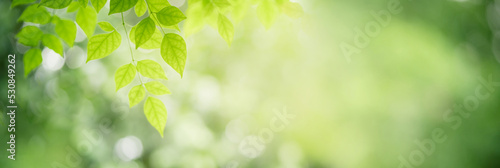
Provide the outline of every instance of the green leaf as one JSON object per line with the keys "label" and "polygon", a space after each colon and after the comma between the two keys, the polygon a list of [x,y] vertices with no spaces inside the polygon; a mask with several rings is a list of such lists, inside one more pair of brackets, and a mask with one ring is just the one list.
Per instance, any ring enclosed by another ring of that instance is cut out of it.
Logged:
{"label": "green leaf", "polygon": [[[156,49],[160,48],[163,37],[162,33],[157,29],[155,29],[155,31],[151,37],[150,39],[140,46],[140,48],[147,49]],[[130,32],[130,38],[131,42],[135,44],[135,28],[137,27],[132,27],[131,31]]]}
{"label": "green leaf", "polygon": [[156,25],[160,27],[169,29],[176,30],[180,32],[180,28],[179,28],[178,24],[170,25],[171,26],[164,25],[157,21],[158,20],[157,18],[157,14],[154,13],[149,16],[153,19],[153,20],[155,24]]}
{"label": "green leaf", "polygon": [[87,48],[87,52],[88,56],[87,58],[87,62],[91,60],[100,59],[105,57],[109,55],[120,46],[121,41],[121,37],[119,33],[117,31],[113,31],[113,32],[105,34],[101,34],[91,37],[88,43]]}
{"label": "green leaf", "polygon": [[149,10],[152,10],[149,12],[155,13],[159,12],[159,11],[168,6],[171,6],[169,2],[166,0],[146,0],[147,4],[148,6],[149,4]]}
{"label": "green leaf", "polygon": [[53,15],[51,21],[52,24],[56,24],[61,20],[57,15]]}
{"label": "green leaf", "polygon": [[21,29],[21,31],[15,36],[18,38],[18,42],[24,45],[29,46],[37,46],[42,37],[43,33],[38,27],[32,26],[27,26]]}
{"label": "green leaf", "polygon": [[76,22],[85,33],[87,37],[88,38],[92,37],[93,33],[94,33],[97,21],[97,14],[94,8],[90,6],[85,7],[87,8],[80,7],[80,9],[77,13],[76,18]]}
{"label": "green leaf", "polygon": [[136,105],[141,102],[144,98],[146,94],[144,87],[142,85],[138,85],[136,86],[135,86],[130,90],[128,94],[129,102],[129,106],[132,107]]}
{"label": "green leaf", "polygon": [[69,6],[72,1],[73,0],[41,0],[40,5],[55,9],[61,9],[66,7]]}
{"label": "green leaf", "polygon": [[288,1],[284,3],[282,8],[284,13],[291,18],[292,18],[296,19],[301,17],[305,14],[304,13],[302,6],[299,3],[291,2]]}
{"label": "green leaf", "polygon": [[112,15],[111,14],[124,12],[128,10],[134,6],[135,5],[136,5],[138,0],[110,0],[110,10],[108,15]]}
{"label": "green leaf", "polygon": [[155,24],[151,18],[149,17],[147,17],[137,24],[135,31],[135,37],[136,49],[140,46],[148,41],[152,37],[154,33],[156,28]]}
{"label": "green leaf", "polygon": [[75,38],[76,38],[76,25],[73,21],[69,20],[60,20],[56,23],[55,30],[55,31],[59,36],[61,38],[71,47],[73,46]]}
{"label": "green leaf", "polygon": [[103,8],[107,1],[108,0],[90,0],[92,5],[93,6],[94,6],[97,12],[97,13]]}
{"label": "green leaf", "polygon": [[78,10],[80,6],[79,2],[75,1],[74,1],[68,6],[67,11],[69,13],[74,12]]}
{"label": "green leaf", "polygon": [[183,20],[187,19],[186,18],[186,17],[182,12],[181,10],[174,6],[169,6],[164,8],[156,14],[158,21],[162,24],[166,26],[169,26],[177,24]]}
{"label": "green leaf", "polygon": [[145,86],[148,91],[149,92],[155,95],[158,95],[171,94],[170,90],[164,85],[160,82],[156,81],[152,81],[145,84]]}
{"label": "green leaf", "polygon": [[78,0],[79,3],[81,7],[85,8],[85,6],[86,8],[88,4],[88,0]]}
{"label": "green leaf", "polygon": [[115,31],[115,29],[109,22],[103,21],[104,22],[99,22],[98,24],[101,29],[105,31]]}
{"label": "green leaf", "polygon": [[163,79],[168,80],[163,69],[160,64],[152,60],[140,60],[142,61],[138,61],[137,66],[138,71],[144,76],[153,79]]}
{"label": "green leaf", "polygon": [[138,0],[137,4],[135,6],[134,10],[137,16],[140,17],[145,14],[145,13],[147,10],[147,5],[144,0]]}
{"label": "green leaf", "polygon": [[167,118],[167,111],[165,106],[162,101],[156,98],[152,97],[148,97],[145,103],[144,108],[144,112],[149,123],[160,133],[161,137],[163,137],[164,128],[166,124]]}
{"label": "green leaf", "polygon": [[35,0],[13,0],[11,4],[11,8],[15,7],[15,6],[31,3],[37,1]]}
{"label": "green leaf", "polygon": [[274,1],[264,0],[266,1],[262,1],[257,8],[257,14],[258,18],[263,25],[268,29],[272,26],[275,20],[279,13],[279,9],[276,6],[275,2]]}
{"label": "green leaf", "polygon": [[119,67],[115,73],[115,77],[116,91],[131,83],[135,77],[137,72],[136,69],[136,68],[132,63],[121,66],[120,69]]}
{"label": "green leaf", "polygon": [[234,34],[234,29],[233,25],[230,20],[223,15],[221,14],[219,14],[218,23],[218,32],[227,43],[230,47],[232,42]]}
{"label": "green leaf", "polygon": [[37,3],[26,8],[21,15],[18,20],[18,21],[33,22],[31,23],[45,24],[49,23],[51,18],[50,14],[46,9],[45,7],[37,7],[39,6]]}
{"label": "green leaf", "polygon": [[161,48],[161,55],[165,62],[166,62],[175,70],[180,74],[182,79],[184,69],[185,67],[187,55],[186,44],[183,38],[180,36],[176,34],[172,33],[167,33],[164,37],[162,41]]}
{"label": "green leaf", "polygon": [[64,57],[63,51],[63,47],[61,42],[56,36],[49,34],[44,34],[42,37],[42,44],[47,47],[51,49],[57,53],[62,57]]}
{"label": "green leaf", "polygon": [[42,62],[41,50],[37,48],[32,48],[25,53],[23,59],[25,76],[26,76],[34,69],[39,66]]}

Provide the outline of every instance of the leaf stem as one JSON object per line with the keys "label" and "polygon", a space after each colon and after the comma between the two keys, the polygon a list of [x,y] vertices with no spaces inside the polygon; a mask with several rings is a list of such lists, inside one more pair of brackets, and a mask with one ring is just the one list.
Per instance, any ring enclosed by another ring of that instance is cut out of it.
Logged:
{"label": "leaf stem", "polygon": [[[144,88],[144,85],[140,74],[140,72],[138,76],[141,84]],[[136,68],[137,70],[137,67]]]}
{"label": "leaf stem", "polygon": [[[137,70],[138,70],[136,65],[135,64],[135,60],[133,55],[133,51],[130,44],[129,34],[128,33],[124,20],[123,11],[121,14],[122,20],[122,24],[124,28],[126,34],[125,35],[127,38],[127,43],[129,47],[132,61],[132,63],[136,69]],[[144,87],[144,86],[140,73],[139,75],[138,74],[139,78],[139,79],[142,86]]]}
{"label": "leaf stem", "polygon": [[125,35],[127,38],[127,43],[129,47],[131,55],[132,62],[134,65],[135,59],[134,61],[133,53],[130,43],[130,41],[128,33],[124,20],[123,11],[121,14],[122,20],[122,24],[124,28],[126,34]]}
{"label": "leaf stem", "polygon": [[[150,12],[150,16],[151,15],[154,17],[152,18],[156,20],[156,23],[160,24],[158,19],[155,17],[157,16],[152,13],[154,12]],[[161,25],[158,25],[159,28],[162,32],[164,36],[166,34]]]}
{"label": "leaf stem", "polygon": [[158,24],[159,28],[162,32],[164,36],[166,34],[163,29],[159,22],[159,21],[154,13],[152,12],[148,3],[147,0],[145,0],[148,10],[148,12],[150,16],[151,17],[155,20],[155,24],[159,23]]}

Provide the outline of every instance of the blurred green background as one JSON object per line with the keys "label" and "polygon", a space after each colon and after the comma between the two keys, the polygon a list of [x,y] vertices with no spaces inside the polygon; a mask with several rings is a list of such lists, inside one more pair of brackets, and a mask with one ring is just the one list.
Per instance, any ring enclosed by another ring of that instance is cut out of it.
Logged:
{"label": "blurred green background", "polygon": [[[415,167],[438,168],[473,168],[500,167],[500,90],[497,86],[488,99],[478,101],[476,110],[467,118],[447,111],[475,94],[481,78],[500,81],[499,63],[500,57],[500,0],[425,0],[413,1],[401,0],[402,12],[393,16],[389,25],[380,29],[380,34],[372,38],[370,44],[348,62],[339,47],[342,42],[353,44],[356,27],[364,28],[367,23],[375,20],[369,12],[386,10],[390,0],[295,0],[303,6],[306,15],[296,20],[282,14],[268,31],[260,24],[253,6],[241,22],[235,24],[235,36],[232,46],[228,47],[216,30],[208,26],[186,38],[188,53],[186,70],[182,79],[166,64],[162,64],[170,80],[165,82],[173,94],[160,97],[167,107],[168,117],[163,140],[147,121],[142,110],[143,103],[129,110],[127,95],[130,86],[115,93],[113,74],[118,67],[129,62],[128,49],[124,39],[119,49],[104,59],[86,63],[86,39],[80,29],[75,47],[66,51],[64,60],[49,49],[43,50],[43,64],[27,78],[23,78],[21,56],[28,49],[16,43],[14,36],[24,24],[16,21],[25,6],[10,8],[10,1],[1,1],[0,51],[2,55],[0,76],[2,112],[0,134],[1,151],[0,168],[39,168],[85,167],[100,168],[185,167],[196,168],[225,167],[275,167],[384,168],[401,166],[400,157],[420,163]],[[6,113],[7,95],[7,54],[17,54],[17,101],[19,107],[16,118],[16,161],[7,159],[8,121]],[[282,131],[272,132],[272,138],[258,154],[249,157],[241,144],[251,135],[262,138],[260,133],[270,127],[278,112],[285,110],[296,115]],[[414,142],[432,138],[434,129],[442,129],[447,139],[442,143],[435,143],[435,151],[419,159],[414,151],[422,149]],[[136,50],[136,58],[161,61],[159,51]],[[118,26],[121,22],[120,17],[101,12],[98,18]],[[187,0],[168,0],[172,4],[184,11],[188,8]],[[125,15],[127,24],[134,25],[138,22],[131,9]],[[461,123],[456,130],[451,128],[460,119]],[[457,120],[447,121],[443,116],[452,117]],[[123,29],[117,29],[123,37]]]}

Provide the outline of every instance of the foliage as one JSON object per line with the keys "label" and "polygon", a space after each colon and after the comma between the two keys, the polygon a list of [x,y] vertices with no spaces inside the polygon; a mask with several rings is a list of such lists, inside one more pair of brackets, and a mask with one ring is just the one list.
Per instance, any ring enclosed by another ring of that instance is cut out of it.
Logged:
{"label": "foliage", "polygon": [[42,62],[41,50],[37,48],[32,48],[26,52],[23,58],[24,65],[25,71],[25,76],[27,76],[31,70],[35,69],[38,65],[39,66]]}
{"label": "foliage", "polygon": [[135,35],[136,49],[145,43],[150,40],[154,33],[156,29],[156,27],[154,22],[149,16],[138,23],[134,32]]}
{"label": "foliage", "polygon": [[121,42],[121,38],[120,34],[116,31],[109,33],[96,35],[91,37],[89,40],[87,50],[88,52],[87,61],[99,59],[106,57],[119,47]]}
{"label": "foliage", "polygon": [[[281,11],[293,18],[299,18],[303,13],[302,8],[297,3],[293,3],[286,0],[189,0],[186,15],[178,8],[172,5],[166,0],[110,0],[110,9],[108,15],[121,14],[126,39],[130,49],[131,63],[122,66],[115,71],[115,82],[117,91],[132,83],[133,79],[138,78],[141,84],[133,87],[128,93],[130,107],[137,105],[147,96],[144,106],[144,112],[149,122],[162,136],[167,117],[167,110],[162,101],[153,97],[158,95],[171,94],[170,90],[162,83],[158,81],[153,81],[146,83],[141,82],[143,77],[158,80],[168,80],[166,75],[160,63],[148,59],[135,61],[129,41],[135,44],[135,49],[141,48],[146,49],[160,49],[161,58],[183,78],[187,57],[187,50],[186,43],[183,37],[176,33],[165,33],[164,28],[172,29],[180,31],[179,24],[187,19],[184,28],[186,34],[190,35],[200,30],[206,24],[210,25],[217,29],[222,38],[231,46],[234,37],[235,27],[232,21],[240,21],[249,8],[257,4],[257,14],[259,19],[268,30]],[[77,12],[74,20],[87,36],[87,62],[104,58],[110,55],[121,45],[122,37],[115,27],[108,22],[97,22],[97,16],[108,0],[89,0],[71,0],[41,0],[39,4],[32,0],[14,0],[10,7],[27,4],[31,4],[23,12],[18,20],[43,25],[53,24],[54,31],[42,30],[36,26],[24,26],[16,36],[19,43],[32,47],[24,56],[25,74],[26,76],[42,62],[40,43],[64,57],[64,46],[61,40],[67,44],[67,48],[73,47],[76,36],[76,24],[71,20],[58,18],[54,13],[50,14],[46,7],[53,10],[67,8],[66,13]],[[124,22],[123,13],[133,8],[136,15],[140,17],[147,13],[148,15],[142,19],[128,31]],[[94,34],[97,25],[108,33]]]}
{"label": "foliage", "polygon": [[73,46],[75,38],[76,38],[76,33],[77,29],[76,28],[76,24],[72,21],[70,20],[58,19],[55,26],[55,31],[58,35],[60,37],[71,47]]}
{"label": "foliage", "polygon": [[115,78],[116,90],[118,90],[131,83],[134,78],[135,78],[137,71],[135,66],[132,63],[121,66],[120,69],[119,67],[115,74]]}

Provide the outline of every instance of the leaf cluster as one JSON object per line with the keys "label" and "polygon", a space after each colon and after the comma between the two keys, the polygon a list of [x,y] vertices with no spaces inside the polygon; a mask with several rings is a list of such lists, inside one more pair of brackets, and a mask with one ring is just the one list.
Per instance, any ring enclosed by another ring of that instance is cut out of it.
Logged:
{"label": "leaf cluster", "polygon": [[[234,25],[229,16],[235,21],[241,20],[248,9],[257,4],[257,15],[259,19],[266,28],[270,28],[278,14],[284,13],[293,18],[301,17],[303,13],[301,6],[288,0],[192,0],[188,2],[187,16],[178,8],[172,5],[166,0],[109,0],[110,7],[108,15],[121,14],[122,18],[122,24],[128,44],[133,43],[136,49],[159,49],[161,58],[183,78],[187,55],[186,42],[182,36],[176,33],[165,33],[164,28],[176,30],[180,32],[179,23],[189,18],[184,25],[185,31],[188,35],[200,30],[203,25],[208,24],[216,28],[221,36],[230,47],[234,37]],[[87,62],[104,58],[110,55],[119,48],[122,42],[122,37],[116,28],[111,23],[103,21],[99,23],[97,16],[108,0],[57,0],[42,0],[38,3],[33,0],[13,0],[11,7],[28,4],[28,5],[17,21],[35,23],[41,26],[24,26],[16,36],[19,43],[30,47],[23,57],[25,76],[38,67],[42,61],[41,48],[48,47],[64,58],[64,48],[70,48],[74,46],[77,29],[76,24],[82,29],[88,40],[87,47]],[[114,76],[117,91],[132,83],[137,77],[141,83],[133,86],[128,93],[130,107],[135,106],[145,99],[144,112],[151,125],[159,132],[162,137],[167,118],[167,110],[162,101],[154,97],[172,93],[161,81],[168,79],[161,64],[155,61],[148,59],[136,61],[133,55],[132,47],[130,46],[132,62],[122,66],[117,69]],[[133,8],[137,17],[143,18],[127,32],[127,26],[124,21],[123,13]],[[64,10],[68,13],[76,12],[74,20],[60,18],[55,14],[55,10]],[[107,33],[94,34],[97,26]],[[149,78],[149,82],[143,83],[142,78]],[[47,9],[52,9],[52,15]],[[50,30],[42,29],[49,27]]]}

